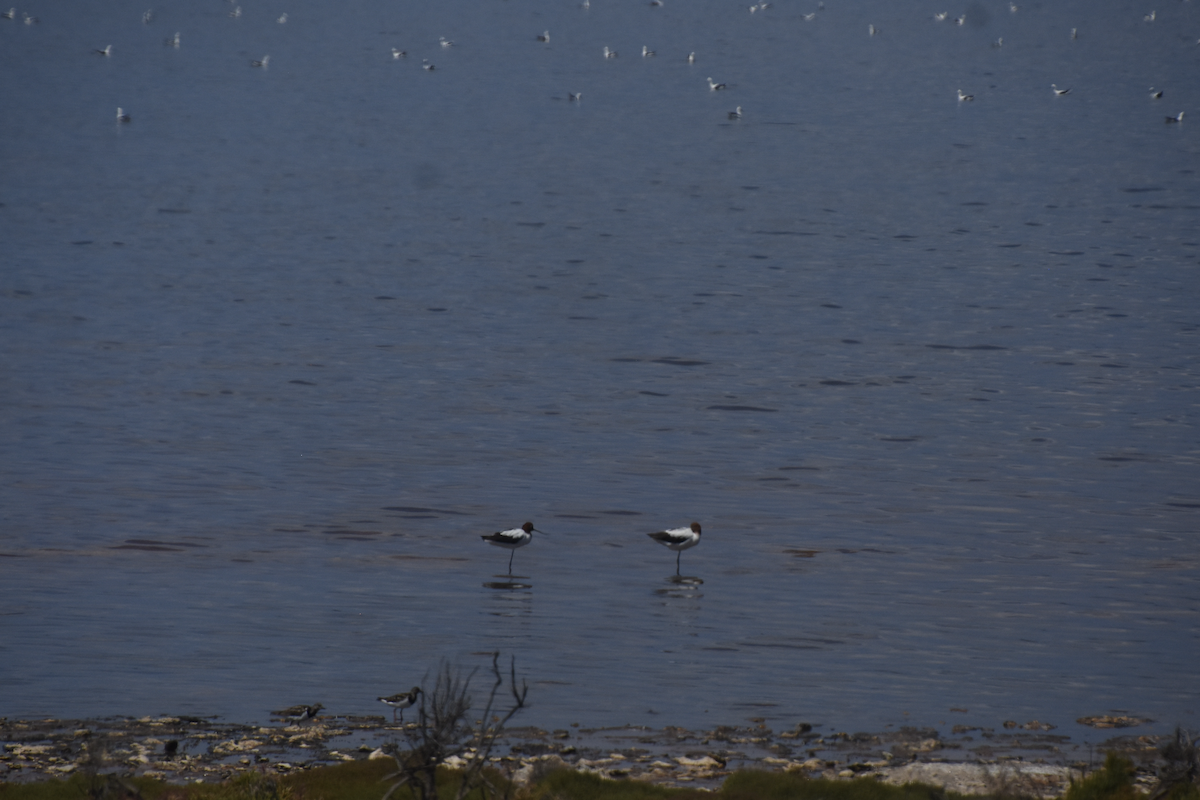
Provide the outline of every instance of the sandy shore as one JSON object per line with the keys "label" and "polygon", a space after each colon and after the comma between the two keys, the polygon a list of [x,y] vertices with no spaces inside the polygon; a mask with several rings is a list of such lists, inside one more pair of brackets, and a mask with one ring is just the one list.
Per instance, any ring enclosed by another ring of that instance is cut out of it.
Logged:
{"label": "sandy shore", "polygon": [[[532,727],[511,728],[494,752],[496,763],[520,780],[528,780],[544,769],[564,765],[614,778],[628,778],[665,784],[715,787],[734,769],[801,770],[815,777],[844,778],[871,776],[895,784],[919,781],[970,794],[994,792],[1007,787],[1046,797],[1061,795],[1070,779],[1100,766],[1106,751],[1117,750],[1139,766],[1139,783],[1150,788],[1162,736],[1120,735],[1097,746],[1079,745],[1033,721],[1023,726],[1010,722],[999,730],[958,726],[948,731],[908,728],[878,733],[818,733],[802,723],[792,730],[774,731],[764,725],[695,731],[669,727],[574,728],[550,731]],[[115,718],[80,720],[0,720],[0,780],[14,782],[66,776],[95,764],[101,771],[153,776],[172,782],[220,781],[247,770],[281,773],[380,755],[387,743],[404,742],[403,728],[384,717],[323,716],[300,724],[243,725],[193,717]]]}

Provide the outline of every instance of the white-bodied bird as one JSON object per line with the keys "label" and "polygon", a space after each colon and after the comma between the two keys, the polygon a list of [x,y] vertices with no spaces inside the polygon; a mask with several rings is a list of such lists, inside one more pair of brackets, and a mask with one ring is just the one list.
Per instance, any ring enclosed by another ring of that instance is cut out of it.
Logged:
{"label": "white-bodied bird", "polygon": [[697,522],[693,522],[689,527],[672,529],[646,534],[652,539],[677,552],[677,576],[679,573],[681,552],[698,544],[701,537],[701,525]]}
{"label": "white-bodied bird", "polygon": [[544,533],[534,527],[533,523],[527,521],[521,527],[480,536],[484,541],[492,545],[509,549],[512,551],[508,568],[511,575],[512,562],[516,549],[528,545],[531,541],[533,532]]}

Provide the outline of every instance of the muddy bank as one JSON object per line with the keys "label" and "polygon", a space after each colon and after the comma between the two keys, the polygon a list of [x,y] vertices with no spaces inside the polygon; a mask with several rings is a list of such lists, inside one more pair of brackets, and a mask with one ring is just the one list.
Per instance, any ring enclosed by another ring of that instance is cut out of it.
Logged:
{"label": "muddy bank", "polygon": [[[818,733],[802,722],[791,730],[773,731],[764,725],[722,726],[701,732],[671,727],[573,728],[549,731],[533,727],[509,728],[493,759],[520,780],[536,778],[542,771],[563,765],[615,778],[629,778],[673,785],[716,786],[735,769],[801,770],[815,777],[846,778],[870,775],[892,783],[920,781],[971,794],[994,792],[1007,786],[1046,797],[1060,795],[1071,778],[1101,765],[1105,751],[1118,751],[1139,766],[1139,783],[1151,787],[1161,736],[1120,735],[1098,746],[1078,744],[1035,723],[1004,725],[999,730],[958,726],[947,731],[911,728],[875,733]],[[280,773],[384,755],[391,745],[404,742],[403,727],[382,716],[323,716],[296,724],[244,725],[193,717],[117,718],[78,720],[0,720],[0,780],[11,782],[67,776],[82,769],[152,776],[172,782],[220,781],[247,770]]]}

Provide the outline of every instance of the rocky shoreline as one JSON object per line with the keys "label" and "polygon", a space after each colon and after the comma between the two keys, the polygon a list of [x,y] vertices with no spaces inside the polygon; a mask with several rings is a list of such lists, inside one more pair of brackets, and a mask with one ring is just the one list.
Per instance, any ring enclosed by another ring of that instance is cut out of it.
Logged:
{"label": "rocky shoreline", "polygon": [[[626,778],[670,785],[714,787],[736,769],[801,770],[814,777],[843,778],[870,776],[895,784],[920,781],[965,794],[994,794],[1006,790],[1044,797],[1060,796],[1070,780],[1100,766],[1107,751],[1117,751],[1139,767],[1138,785],[1147,790],[1156,784],[1155,765],[1165,736],[1127,734],[1090,747],[1050,732],[1051,727],[1034,721],[1026,724],[1007,723],[998,730],[957,725],[947,733],[930,728],[907,728],[879,733],[818,733],[803,722],[787,731],[773,731],[764,724],[719,727],[701,732],[672,727],[573,728],[549,731],[534,727],[509,728],[494,753],[495,764],[525,783],[552,768],[564,766],[613,778]],[[151,776],[175,783],[220,781],[251,770],[275,775],[360,759],[385,757],[391,745],[404,742],[404,727],[381,716],[323,716],[296,724],[247,725],[184,716],[74,720],[0,720],[0,781],[11,782],[64,778],[82,770]]]}

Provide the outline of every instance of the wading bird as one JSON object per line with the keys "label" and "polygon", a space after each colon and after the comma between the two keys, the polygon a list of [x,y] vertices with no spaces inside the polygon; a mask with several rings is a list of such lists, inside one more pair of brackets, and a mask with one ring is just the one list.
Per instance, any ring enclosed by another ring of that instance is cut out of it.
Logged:
{"label": "wading bird", "polygon": [[698,544],[701,537],[701,527],[698,522],[694,522],[687,528],[672,529],[646,534],[652,539],[677,552],[677,576],[679,573],[681,552]]}
{"label": "wading bird", "polygon": [[532,538],[532,532],[545,533],[536,529],[531,522],[526,522],[521,527],[480,536],[484,541],[492,545],[509,549],[512,551],[508,568],[511,575],[513,557],[516,549],[528,545]]}
{"label": "wading bird", "polygon": [[420,687],[415,686],[408,692],[400,693],[385,697],[377,697],[379,701],[393,708],[393,718],[395,723],[397,711],[400,716],[400,721],[402,721],[403,710],[415,704],[419,695],[423,693]]}

